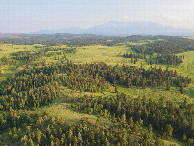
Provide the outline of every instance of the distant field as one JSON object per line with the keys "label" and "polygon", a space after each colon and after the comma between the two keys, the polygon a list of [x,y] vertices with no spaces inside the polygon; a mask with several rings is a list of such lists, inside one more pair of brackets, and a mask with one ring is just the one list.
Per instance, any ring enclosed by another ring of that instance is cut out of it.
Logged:
{"label": "distant field", "polygon": [[29,51],[34,50],[34,46],[33,48],[34,45],[19,45],[5,44],[0,44],[0,50],[2,50],[4,51],[0,51],[0,58],[4,57],[5,56],[9,56],[10,58],[10,54],[15,52],[24,51]]}
{"label": "distant field", "polygon": [[125,46],[108,47],[106,46],[88,46],[84,47],[77,49],[77,53],[75,54],[70,54],[66,57],[71,60],[75,63],[82,63],[103,62],[107,62],[105,63],[110,64],[114,65],[118,63],[120,64],[123,63],[128,63],[128,60],[122,57],[122,55],[130,48],[128,48]]}
{"label": "distant field", "polygon": [[[0,58],[5,57],[12,57],[11,54],[12,53],[18,52],[21,51],[29,51],[34,50],[34,49],[33,45],[20,45],[4,44],[0,44]],[[21,68],[17,68],[14,66],[0,66],[1,70],[2,70],[2,74],[0,74],[0,81],[4,80],[8,77],[12,75],[11,74],[15,73]]]}
{"label": "distant field", "polygon": [[194,39],[194,36],[191,36],[189,37],[186,38],[193,39]]}

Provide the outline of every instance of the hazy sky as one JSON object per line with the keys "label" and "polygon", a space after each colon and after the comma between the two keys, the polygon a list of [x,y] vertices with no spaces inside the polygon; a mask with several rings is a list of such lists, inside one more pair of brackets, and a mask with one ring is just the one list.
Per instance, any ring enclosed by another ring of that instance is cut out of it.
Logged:
{"label": "hazy sky", "polygon": [[75,27],[87,28],[91,26],[104,23],[112,20],[116,20],[128,22],[140,21],[161,23],[160,24],[173,26],[177,28],[190,28],[194,29],[194,0],[0,0],[0,32],[31,32],[39,30],[52,30],[64,28]]}

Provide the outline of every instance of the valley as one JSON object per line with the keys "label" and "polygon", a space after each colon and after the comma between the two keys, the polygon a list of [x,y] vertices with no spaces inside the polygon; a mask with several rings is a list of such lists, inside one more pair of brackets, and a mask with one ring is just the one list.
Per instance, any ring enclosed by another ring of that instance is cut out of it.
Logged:
{"label": "valley", "polygon": [[36,35],[32,35],[27,36],[12,36],[0,38],[0,145],[107,145],[192,145],[194,128],[193,124],[194,110],[194,41],[190,38],[177,37],[155,36],[107,37],[102,36],[88,35],[72,35],[66,34]]}

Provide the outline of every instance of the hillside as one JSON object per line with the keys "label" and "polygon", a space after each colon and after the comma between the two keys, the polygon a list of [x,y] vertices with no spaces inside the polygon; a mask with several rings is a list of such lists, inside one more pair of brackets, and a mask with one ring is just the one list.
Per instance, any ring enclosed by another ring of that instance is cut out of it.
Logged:
{"label": "hillside", "polygon": [[194,93],[194,57],[194,41],[183,37],[151,36],[107,37],[103,36],[91,35],[58,34],[46,35],[23,35],[13,34],[0,37],[0,52],[0,145],[159,145],[193,145],[193,134],[194,130],[193,123],[194,103],[193,105]]}

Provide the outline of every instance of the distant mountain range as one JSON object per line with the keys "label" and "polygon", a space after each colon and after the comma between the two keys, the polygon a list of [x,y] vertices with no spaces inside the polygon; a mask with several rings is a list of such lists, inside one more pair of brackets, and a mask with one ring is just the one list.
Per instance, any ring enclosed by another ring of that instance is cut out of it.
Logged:
{"label": "distant mountain range", "polygon": [[171,26],[165,26],[160,24],[148,22],[123,22],[115,21],[111,21],[109,22],[101,25],[97,25],[86,29],[76,28],[68,28],[56,30],[43,30],[35,32],[29,33],[32,34],[49,34],[62,33],[81,34],[93,34],[109,36],[121,36],[140,35],[160,35],[179,36],[190,36],[194,35],[194,31],[193,29],[189,29],[179,28],[177,29]]}

